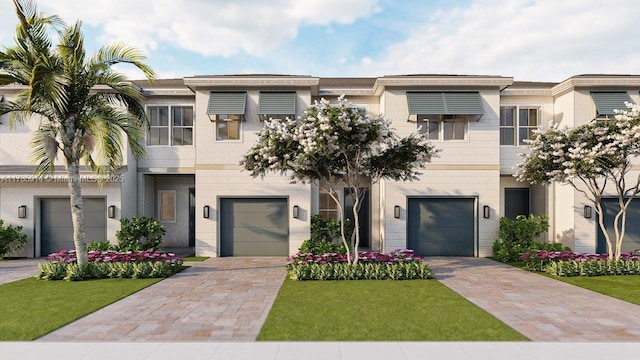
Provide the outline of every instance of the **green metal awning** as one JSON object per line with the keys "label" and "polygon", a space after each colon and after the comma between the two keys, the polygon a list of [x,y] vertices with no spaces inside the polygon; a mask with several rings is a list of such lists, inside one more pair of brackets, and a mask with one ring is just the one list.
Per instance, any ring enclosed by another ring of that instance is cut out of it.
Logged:
{"label": "green metal awning", "polygon": [[207,113],[209,115],[233,114],[240,115],[245,115],[246,97],[246,92],[210,92],[209,103]]}
{"label": "green metal awning", "polygon": [[629,95],[626,91],[620,91],[616,92],[592,92],[590,93],[596,107],[597,116],[604,115],[614,115],[614,109],[624,110],[627,109],[624,102],[633,102]]}
{"label": "green metal awning", "polygon": [[482,102],[479,92],[406,92],[410,115],[425,114],[452,115],[483,115],[484,113]]}
{"label": "green metal awning", "polygon": [[296,111],[296,92],[260,92],[258,111],[258,115],[295,115]]}

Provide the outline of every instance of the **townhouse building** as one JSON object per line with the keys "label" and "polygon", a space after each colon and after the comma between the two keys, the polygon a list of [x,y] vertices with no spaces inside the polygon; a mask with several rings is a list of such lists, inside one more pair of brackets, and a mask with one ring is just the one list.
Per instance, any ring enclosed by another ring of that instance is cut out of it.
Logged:
{"label": "townhouse building", "polygon": [[[397,75],[374,78],[330,78],[290,75],[214,75],[159,80],[153,84],[135,80],[144,96],[151,127],[146,138],[147,158],[136,160],[129,155],[125,166],[101,187],[89,171],[83,172],[87,241],[115,240],[120,217],[149,216],[158,219],[167,229],[164,246],[192,247],[198,256],[285,256],[296,252],[303,241],[310,237],[311,216],[337,217],[337,208],[329,196],[313,184],[291,184],[288,177],[272,174],[263,179],[250,177],[238,163],[254,143],[265,119],[300,116],[311,103],[322,98],[335,103],[340,95],[371,114],[386,116],[400,137],[416,131],[424,132],[441,152],[422,171],[417,182],[383,181],[371,184],[360,213],[363,247],[383,251],[409,247],[426,256],[489,256],[498,231],[500,217],[514,217],[520,214],[549,214],[551,226],[544,240],[561,243],[581,252],[603,251],[604,242],[598,229],[596,215],[584,197],[570,187],[558,184],[542,186],[519,182],[513,177],[520,153],[526,151],[524,140],[553,120],[563,126],[577,126],[595,118],[612,118],[614,109],[624,108],[625,101],[640,104],[640,75],[578,75],[558,83],[524,82],[503,76],[450,75]],[[33,178],[34,165],[29,161],[31,135],[37,125],[36,121],[10,128],[7,115],[0,117],[0,217],[6,223],[22,225],[31,240],[16,256],[39,257],[60,249],[73,247],[67,183],[61,158],[53,176],[42,179]],[[640,201],[632,204],[625,248],[640,248]],[[2,101],[10,99],[21,89],[18,85],[0,87]],[[616,207],[609,195],[604,201],[608,219]],[[347,189],[340,194],[346,204],[352,201]]]}

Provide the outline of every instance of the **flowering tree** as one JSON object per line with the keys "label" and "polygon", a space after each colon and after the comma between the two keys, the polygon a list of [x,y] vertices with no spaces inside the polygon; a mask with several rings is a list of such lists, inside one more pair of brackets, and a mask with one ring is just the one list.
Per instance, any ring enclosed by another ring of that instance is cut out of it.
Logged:
{"label": "flowering tree", "polygon": [[[640,175],[631,178],[632,160],[640,156],[640,107],[627,103],[625,110],[616,110],[615,120],[593,120],[586,124],[570,129],[561,129],[553,122],[547,131],[538,131],[536,137],[528,141],[530,154],[522,154],[524,161],[518,165],[516,176],[518,180],[538,184],[557,182],[568,184],[581,193],[592,202],[597,213],[599,226],[605,238],[610,259],[619,260],[625,233],[627,209],[640,189]],[[611,186],[615,188],[618,198],[619,210],[615,216],[612,224],[605,224],[601,200],[606,189]],[[612,239],[606,230],[607,225],[612,225],[616,239]]]}
{"label": "flowering tree", "polygon": [[[371,185],[383,178],[400,181],[408,181],[415,180],[419,174],[415,169],[430,161],[437,152],[431,143],[419,133],[415,133],[405,138],[399,138],[390,128],[388,120],[383,117],[373,117],[354,106],[341,95],[338,105],[331,105],[324,99],[317,101],[304,112],[303,116],[297,119],[275,120],[266,121],[256,144],[245,156],[241,164],[253,177],[264,176],[270,172],[288,174],[293,182],[317,182],[320,188],[327,191],[338,206],[338,213],[341,220],[341,238],[347,250],[347,257],[350,263],[358,263],[358,249],[360,241],[358,212],[367,189],[365,184]],[[345,207],[339,198],[338,186],[344,185],[350,190],[354,200],[353,209],[355,229],[352,236],[350,248],[345,237],[343,217]]]}

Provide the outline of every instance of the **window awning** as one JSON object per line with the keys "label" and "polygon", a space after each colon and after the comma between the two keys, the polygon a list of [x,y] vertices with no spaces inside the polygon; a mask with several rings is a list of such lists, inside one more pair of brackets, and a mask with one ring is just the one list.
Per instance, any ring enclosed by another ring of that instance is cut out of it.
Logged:
{"label": "window awning", "polygon": [[409,115],[426,114],[449,115],[483,115],[484,113],[482,102],[479,92],[406,92],[409,111]]}
{"label": "window awning", "polygon": [[624,110],[628,108],[626,108],[625,102],[633,102],[629,95],[626,91],[620,91],[616,92],[591,92],[591,96],[595,104],[596,108],[597,116],[606,115],[614,115],[614,109]]}
{"label": "window awning", "polygon": [[258,111],[258,115],[295,115],[296,111],[296,92],[260,92]]}
{"label": "window awning", "polygon": [[246,92],[214,92],[210,92],[209,103],[207,113],[209,115],[234,114],[241,115],[245,115],[246,97]]}

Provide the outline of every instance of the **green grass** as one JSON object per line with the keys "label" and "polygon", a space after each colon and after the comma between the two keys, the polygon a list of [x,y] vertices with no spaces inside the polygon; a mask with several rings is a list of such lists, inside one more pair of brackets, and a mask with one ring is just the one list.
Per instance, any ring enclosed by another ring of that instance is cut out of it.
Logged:
{"label": "green grass", "polygon": [[210,258],[211,257],[205,256],[189,256],[183,258],[183,261],[188,262],[201,262]]}
{"label": "green grass", "polygon": [[0,285],[0,341],[9,341],[33,340],[65,325],[157,282],[163,279],[106,279],[71,282],[65,281],[46,281],[30,278]]}
{"label": "green grass", "polygon": [[551,278],[581,287],[590,290],[628,302],[638,305],[640,305],[640,275],[599,276],[589,277],[559,277],[551,275],[543,274]]}
{"label": "green grass", "polygon": [[257,340],[278,341],[451,341],[527,341],[525,337],[435,280],[378,281],[374,280],[344,281],[295,281],[287,279],[283,284],[273,306],[259,335]]}

